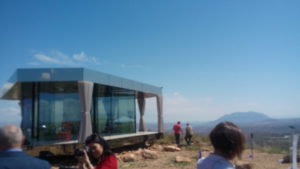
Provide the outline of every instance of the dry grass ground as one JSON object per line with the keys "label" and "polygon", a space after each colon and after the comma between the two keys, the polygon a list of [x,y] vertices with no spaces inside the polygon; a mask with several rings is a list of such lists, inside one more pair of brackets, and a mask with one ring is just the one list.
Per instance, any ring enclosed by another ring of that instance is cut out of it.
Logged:
{"label": "dry grass ground", "polygon": [[[253,165],[253,169],[287,169],[291,167],[291,164],[287,163],[282,163],[278,162],[278,160],[283,158],[284,154],[279,154],[267,153],[256,151],[254,153],[254,158],[248,158],[249,150],[246,150],[243,155],[242,160],[242,161],[246,163],[250,163]],[[300,165],[298,162],[298,167],[299,169]]]}
{"label": "dry grass ground", "polygon": [[[122,169],[177,169],[179,168],[184,169],[188,169],[192,168],[194,169],[196,165],[197,153],[189,151],[181,151],[177,152],[160,152],[158,156],[159,156],[158,159],[151,159],[143,160],[132,162],[125,163],[123,162],[119,162],[119,168]],[[192,158],[192,162],[188,162],[176,163],[175,161],[175,157],[178,156],[178,155],[186,157],[190,157]]]}
{"label": "dry grass ground", "polygon": [[[198,152],[194,150],[181,150],[183,151],[175,152],[159,152],[159,157],[160,158],[152,160],[154,159],[141,160],[133,162],[125,162],[119,161],[119,168],[122,169],[180,169],[195,169],[198,156]],[[242,160],[236,161],[234,162],[238,164],[244,163],[242,164],[247,163],[251,164],[252,168],[255,169],[287,169],[292,165],[290,164],[283,164],[278,162],[278,160],[282,158],[284,154],[272,154],[260,152],[255,152],[255,154],[254,158],[248,158],[248,154],[249,152],[250,151],[246,150],[243,155]],[[191,158],[193,162],[176,163],[175,158],[177,155]],[[300,168],[300,165],[297,166]]]}
{"label": "dry grass ground", "polygon": [[[196,164],[198,157],[198,153],[199,149],[206,150],[203,154],[203,156],[207,156],[212,150],[212,148],[209,144],[208,139],[198,136],[194,136],[194,144],[191,146],[182,146],[182,151],[172,152],[168,152],[160,150],[156,150],[158,157],[157,159],[145,159],[141,158],[136,161],[132,162],[123,162],[120,158],[118,161],[119,169],[196,169]],[[282,158],[283,158],[284,154],[264,153],[266,152],[256,151],[254,153],[254,158],[248,158],[249,150],[245,150],[245,151],[241,160],[235,160],[234,163],[239,164],[250,164],[253,169],[288,169],[292,164],[283,164],[277,161]],[[164,139],[157,141],[157,145],[168,145],[173,143],[173,135],[166,135]],[[176,156],[188,157],[192,162],[179,162],[181,163],[175,162]],[[52,167],[58,169],[59,165],[56,165]],[[120,157],[122,154],[115,154]],[[300,164],[298,166],[300,169]],[[75,167],[74,165],[71,167]],[[124,154],[124,152],[121,153]]]}
{"label": "dry grass ground", "polygon": [[[198,153],[199,149],[206,150],[203,154],[203,156],[207,156],[212,150],[212,147],[210,146],[207,138],[198,136],[194,136],[194,144],[191,146],[183,146],[181,151],[175,152],[171,152],[159,151],[158,156],[160,157],[157,159],[151,159],[141,160],[133,162],[125,162],[119,161],[119,168],[122,169],[180,169],[196,169],[196,164],[198,157]],[[267,153],[259,151],[254,151],[254,158],[248,158],[249,150],[244,150],[243,156],[241,160],[234,160],[234,163],[239,164],[250,164],[253,169],[288,169],[292,164],[281,164],[278,160],[283,158],[284,154]],[[173,143],[174,141],[173,135],[169,135],[167,134],[163,140],[160,140],[156,143],[161,145]],[[189,162],[177,163],[175,160],[176,156],[181,156],[190,158],[193,161]],[[299,169],[300,168],[300,164],[298,164]]]}

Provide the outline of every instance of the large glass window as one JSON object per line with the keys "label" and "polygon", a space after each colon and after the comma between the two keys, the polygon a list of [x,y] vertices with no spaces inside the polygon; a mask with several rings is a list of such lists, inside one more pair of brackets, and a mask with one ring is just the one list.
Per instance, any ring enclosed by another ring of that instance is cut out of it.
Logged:
{"label": "large glass window", "polygon": [[[35,144],[52,143],[57,141],[76,140],[79,132],[81,113],[77,82],[40,82],[38,83],[22,83],[22,98],[21,102],[22,106],[22,128],[25,134],[28,139],[29,143]],[[110,135],[136,132],[136,110],[135,91],[103,85],[96,84],[94,85],[93,102],[91,113],[93,127],[93,131],[101,134],[102,135]]]}
{"label": "large glass window", "polygon": [[95,112],[93,117],[94,131],[101,134],[106,135],[111,133],[112,123],[111,118],[112,114],[111,107],[111,98],[112,100],[111,93],[111,87],[100,85],[95,85],[94,92],[95,97],[94,98],[94,110]]}
{"label": "large glass window", "polygon": [[77,82],[46,82],[44,83],[39,83],[39,93],[38,97],[39,103],[38,108],[39,112],[38,136],[39,141],[63,140],[67,140],[76,139],[78,134],[80,123],[80,105],[78,91]]}
{"label": "large glass window", "polygon": [[112,98],[112,110],[113,114],[112,118],[113,124],[113,129],[112,133],[118,134],[121,133],[128,133],[135,132],[135,114],[136,116],[135,109],[135,92],[133,91],[128,90],[119,88],[113,88],[112,93],[113,97]]}
{"label": "large glass window", "polygon": [[95,107],[94,112],[94,118],[93,116],[95,127],[95,131],[103,135],[117,134],[128,133],[132,133],[136,131],[136,122],[135,97],[135,93],[134,91],[118,88],[101,85],[95,85],[94,102]]}
{"label": "large glass window", "polygon": [[21,106],[21,112],[22,118],[21,123],[21,127],[25,136],[26,136],[25,144],[30,144],[32,141],[32,133],[33,113],[34,112],[33,105],[33,83],[22,83],[21,86],[22,93]]}

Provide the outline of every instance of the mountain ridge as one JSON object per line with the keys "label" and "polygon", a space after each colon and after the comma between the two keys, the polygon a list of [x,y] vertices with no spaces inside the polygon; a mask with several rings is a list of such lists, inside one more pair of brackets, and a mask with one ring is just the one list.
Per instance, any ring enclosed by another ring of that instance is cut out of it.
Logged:
{"label": "mountain ridge", "polygon": [[221,117],[214,121],[211,122],[214,124],[224,121],[229,121],[234,123],[243,124],[247,123],[260,122],[270,120],[272,120],[273,119],[263,113],[262,113],[251,111],[247,112],[235,112],[221,116]]}
{"label": "mountain ridge", "polygon": [[[227,114],[213,121],[203,122],[189,122],[193,127],[195,133],[207,135],[216,124],[225,121],[229,121],[234,123],[239,126],[247,133],[253,132],[258,133],[276,134],[282,135],[289,134],[293,131],[288,126],[294,126],[296,130],[294,131],[299,132],[300,130],[300,118],[272,118],[262,113],[250,111],[248,112],[235,112]],[[176,123],[165,122],[165,132],[172,132],[172,126]],[[148,129],[155,131],[157,130],[156,123],[151,124],[147,123]],[[183,129],[185,126],[185,121],[181,121],[183,125]]]}

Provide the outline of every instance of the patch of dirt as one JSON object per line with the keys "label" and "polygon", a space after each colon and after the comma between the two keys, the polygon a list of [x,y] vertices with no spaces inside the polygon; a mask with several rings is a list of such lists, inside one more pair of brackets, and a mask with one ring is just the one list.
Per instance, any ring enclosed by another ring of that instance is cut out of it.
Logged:
{"label": "patch of dirt", "polygon": [[[159,157],[158,159],[150,160],[149,159],[145,160],[141,160],[133,162],[125,162],[119,161],[119,169],[151,169],[155,168],[160,169],[195,169],[198,157],[198,151],[189,151],[183,150],[176,152],[165,152],[163,151],[158,153]],[[285,155],[283,154],[272,154],[255,151],[254,154],[254,158],[249,158],[249,150],[246,150],[243,154],[242,160],[234,160],[234,164],[250,164],[252,167],[252,169],[286,169],[292,166],[290,164],[283,164],[278,161],[280,159]],[[181,156],[190,158],[193,161],[189,163],[188,162],[184,163],[176,163],[175,160],[176,156]],[[208,151],[202,152],[203,156],[207,156],[209,153]],[[300,164],[297,165],[300,167]]]}
{"label": "patch of dirt", "polygon": [[[253,169],[286,169],[291,167],[291,164],[289,163],[280,163],[279,160],[283,158],[284,154],[275,154],[265,153],[257,151],[254,151],[254,158],[249,158],[250,151],[248,150],[246,150],[243,154],[242,160],[241,161],[245,163],[249,163],[253,165]],[[298,167],[299,169],[300,165],[298,162]]]}
{"label": "patch of dirt", "polygon": [[[161,150],[153,150],[157,151],[158,157],[157,159],[146,159],[140,158],[136,161],[132,162],[123,162],[121,158],[118,158],[118,163],[119,169],[176,169],[180,168],[181,169],[195,169],[198,158],[198,150],[184,150],[188,147],[182,147],[181,151],[172,152],[168,152]],[[273,154],[265,153],[257,151],[254,151],[254,157],[249,159],[249,150],[246,150],[243,154],[242,160],[234,160],[233,162],[236,164],[244,164],[251,165],[253,169],[286,169],[292,166],[288,163],[283,164],[278,161],[279,159],[283,158],[284,154]],[[75,161],[70,157],[66,158],[60,157],[52,159],[53,169],[58,169],[59,167],[72,168],[76,168]],[[176,156],[180,156],[189,158],[192,162],[175,162]],[[211,151],[211,147],[205,147],[204,150],[207,150],[202,153],[203,156],[207,156]],[[123,154],[127,152],[126,150],[124,151],[119,151],[115,154],[119,157]],[[137,150],[131,150],[130,152],[139,151]],[[300,168],[300,164],[298,164],[299,169]]]}

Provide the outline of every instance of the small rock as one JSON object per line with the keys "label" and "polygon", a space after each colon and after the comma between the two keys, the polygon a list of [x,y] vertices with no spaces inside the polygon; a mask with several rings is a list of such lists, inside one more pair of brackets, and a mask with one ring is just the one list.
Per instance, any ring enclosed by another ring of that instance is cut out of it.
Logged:
{"label": "small rock", "polygon": [[145,150],[141,152],[143,158],[148,159],[157,159],[158,157],[158,156],[157,152],[149,150]]}
{"label": "small rock", "polygon": [[130,162],[138,160],[137,159],[137,158],[134,154],[130,153],[129,154],[125,154],[122,158],[124,162]]}
{"label": "small rock", "polygon": [[173,152],[176,151],[180,151],[181,149],[176,146],[165,146],[164,149],[165,151],[169,151]]}
{"label": "small rock", "polygon": [[191,162],[191,159],[187,158],[188,157],[176,156],[175,161],[178,162]]}
{"label": "small rock", "polygon": [[156,144],[152,146],[149,148],[152,150],[162,151],[164,149],[163,146]]}

